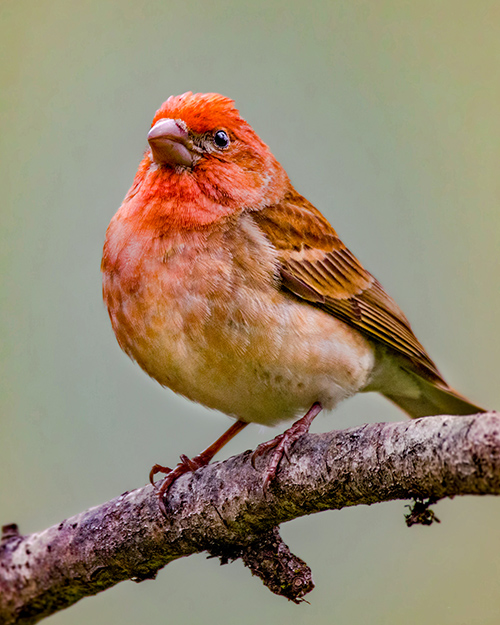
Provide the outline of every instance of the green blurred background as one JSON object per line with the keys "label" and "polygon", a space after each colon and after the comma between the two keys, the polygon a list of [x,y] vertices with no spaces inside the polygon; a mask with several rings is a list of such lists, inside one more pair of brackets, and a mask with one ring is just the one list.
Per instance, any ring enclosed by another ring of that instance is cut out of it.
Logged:
{"label": "green blurred background", "polygon": [[[1,75],[1,228],[0,523],[18,522],[23,533],[36,531],[144,483],[153,462],[174,463],[180,453],[195,454],[228,427],[228,418],[181,399],[150,380],[120,352],[101,301],[99,264],[105,228],[132,182],[154,112],[169,95],[192,91],[217,91],[234,98],[243,115],[272,148],[298,189],[328,216],[346,243],[403,307],[417,334],[452,384],[485,407],[499,407],[498,362],[500,156],[500,8],[497,1],[340,1],[202,1],[2,0],[0,7]],[[471,498],[439,503],[440,526],[406,529],[402,502],[324,513],[284,525],[284,539],[312,566],[317,586],[308,605],[294,606],[272,595],[238,563],[223,567],[201,555],[172,563],[153,582],[125,583],[50,618],[55,625],[167,623],[210,624],[256,623],[497,625],[500,620],[499,500]],[[384,399],[370,395],[355,398],[316,422],[316,431],[403,417]],[[232,442],[223,457],[254,447],[277,433],[251,426]]]}

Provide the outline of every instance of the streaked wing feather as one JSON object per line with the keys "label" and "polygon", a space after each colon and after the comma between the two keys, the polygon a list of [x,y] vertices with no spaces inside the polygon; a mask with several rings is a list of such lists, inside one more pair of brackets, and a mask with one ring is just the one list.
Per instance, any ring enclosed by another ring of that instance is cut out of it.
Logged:
{"label": "streaked wing feather", "polygon": [[407,359],[410,367],[429,379],[447,387],[440,373],[414,334],[408,321],[401,310],[379,283],[344,245],[323,215],[304,198],[291,190],[281,204],[254,213],[254,218],[278,251],[281,268],[282,286],[287,290],[342,320],[361,331],[368,337],[385,345]]}

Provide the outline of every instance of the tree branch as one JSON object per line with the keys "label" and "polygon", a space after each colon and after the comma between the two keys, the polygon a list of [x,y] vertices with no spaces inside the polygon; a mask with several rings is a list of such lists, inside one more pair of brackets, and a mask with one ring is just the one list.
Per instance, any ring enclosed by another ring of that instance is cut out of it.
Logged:
{"label": "tree branch", "polygon": [[95,594],[127,579],[138,581],[154,578],[159,569],[177,558],[204,551],[221,558],[223,563],[238,557],[273,591],[297,602],[314,587],[309,569],[282,541],[276,528],[279,524],[301,516],[329,509],[401,499],[418,499],[408,523],[433,521],[426,500],[436,501],[442,498],[470,494],[500,494],[500,418],[495,412],[467,417],[440,416],[399,423],[380,423],[303,437],[294,445],[290,463],[283,461],[277,477],[266,494],[261,490],[267,456],[260,457],[256,470],[250,465],[250,451],[182,477],[172,485],[166,502],[167,516],[161,514],[155,492],[149,485],[122,495],[102,505],[90,509],[44,531],[25,536],[19,534],[15,525],[5,526],[0,546],[0,623],[30,624],[71,605],[83,597]]}

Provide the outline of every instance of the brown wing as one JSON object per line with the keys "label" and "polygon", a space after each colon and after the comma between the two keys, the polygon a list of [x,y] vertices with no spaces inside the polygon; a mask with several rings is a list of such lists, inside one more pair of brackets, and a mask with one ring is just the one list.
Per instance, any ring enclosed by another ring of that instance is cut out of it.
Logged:
{"label": "brown wing", "polygon": [[400,309],[379,283],[360,263],[341,241],[332,227],[320,212],[305,199],[294,191],[290,191],[280,205],[276,205],[254,213],[253,217],[278,251],[281,267],[282,286],[290,292],[339,318],[361,331],[370,338],[387,346],[408,359],[411,367],[427,378],[448,386],[437,369],[413,333],[408,321]]}

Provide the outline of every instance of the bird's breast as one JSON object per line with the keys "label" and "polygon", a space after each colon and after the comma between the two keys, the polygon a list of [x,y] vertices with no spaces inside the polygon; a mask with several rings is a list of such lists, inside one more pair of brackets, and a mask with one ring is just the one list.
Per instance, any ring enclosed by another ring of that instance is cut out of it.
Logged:
{"label": "bird's breast", "polygon": [[243,215],[235,222],[210,232],[198,231],[185,232],[169,237],[156,236],[152,233],[129,231],[126,220],[113,221],[108,231],[103,264],[103,294],[115,333],[122,349],[159,383],[193,400],[244,420],[268,424],[294,417],[318,400],[328,407],[361,389],[367,382],[373,367],[374,357],[371,345],[356,331],[332,316],[280,290],[277,253],[249,215]]}

